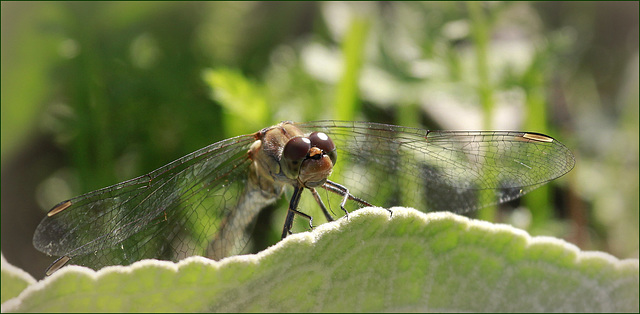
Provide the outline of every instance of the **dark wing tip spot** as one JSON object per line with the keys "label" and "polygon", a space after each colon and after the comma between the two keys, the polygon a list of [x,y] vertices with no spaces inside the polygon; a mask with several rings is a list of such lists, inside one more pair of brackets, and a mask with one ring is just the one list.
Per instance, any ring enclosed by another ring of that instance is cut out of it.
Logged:
{"label": "dark wing tip spot", "polygon": [[46,276],[49,276],[67,264],[71,257],[67,256],[62,256],[55,261],[47,268],[46,273],[45,271]]}
{"label": "dark wing tip spot", "polygon": [[69,200],[65,201],[64,201],[54,206],[47,214],[48,217],[54,216],[55,215],[70,207],[72,204],[73,203]]}
{"label": "dark wing tip spot", "polygon": [[541,142],[549,142],[549,143],[554,141],[553,138],[549,137],[545,135],[533,133],[525,133],[525,134],[521,136],[526,139]]}

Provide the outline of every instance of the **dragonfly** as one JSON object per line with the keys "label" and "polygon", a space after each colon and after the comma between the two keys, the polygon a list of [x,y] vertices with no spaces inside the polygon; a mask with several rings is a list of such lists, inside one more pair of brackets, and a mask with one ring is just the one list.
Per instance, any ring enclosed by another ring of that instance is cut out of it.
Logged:
{"label": "dragonfly", "polygon": [[512,131],[437,131],[368,122],[326,120],[302,123],[286,121],[251,134],[238,136],[217,142],[178,159],[145,175],[60,202],[50,210],[34,232],[33,244],[40,252],[59,257],[46,271],[47,276],[69,263],[97,269],[110,265],[127,265],[143,259],[179,260],[192,255],[202,255],[216,260],[241,253],[249,241],[252,229],[261,210],[290,194],[282,238],[292,233],[294,217],[304,217],[313,229],[313,218],[309,211],[311,205],[322,212],[327,221],[334,221],[335,209],[345,217],[351,211],[368,206],[390,207],[399,205],[417,208],[426,212],[443,211],[462,213],[515,199],[536,188],[567,173],[574,167],[575,159],[569,149],[554,138],[540,133]]}

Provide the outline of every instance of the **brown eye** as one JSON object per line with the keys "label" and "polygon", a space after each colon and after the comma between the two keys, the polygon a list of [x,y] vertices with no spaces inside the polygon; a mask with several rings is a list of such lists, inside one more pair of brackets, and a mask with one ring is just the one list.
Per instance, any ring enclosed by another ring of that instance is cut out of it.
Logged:
{"label": "brown eye", "polygon": [[315,147],[317,147],[327,153],[332,151],[335,150],[335,146],[332,140],[325,133],[319,132],[314,132],[309,135],[309,140],[311,141],[311,145]]}
{"label": "brown eye", "polygon": [[322,132],[314,132],[309,135],[310,142],[311,140],[311,145],[320,149],[329,156],[335,166],[337,158],[336,148],[333,142],[328,135]]}
{"label": "brown eye", "polygon": [[304,159],[308,153],[311,146],[311,142],[308,138],[300,137],[294,137],[288,141],[283,150],[283,157],[291,161],[300,160]]}

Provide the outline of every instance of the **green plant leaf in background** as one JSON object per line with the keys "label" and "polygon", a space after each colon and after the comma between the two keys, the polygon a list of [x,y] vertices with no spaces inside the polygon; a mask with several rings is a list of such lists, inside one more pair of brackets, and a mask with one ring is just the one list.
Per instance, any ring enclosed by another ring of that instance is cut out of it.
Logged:
{"label": "green plant leaf in background", "polygon": [[248,134],[256,131],[268,125],[272,124],[272,114],[267,100],[264,95],[266,94],[262,86],[250,80],[238,71],[221,67],[220,69],[207,69],[202,72],[203,79],[211,89],[211,98],[219,102],[224,109],[224,113],[227,117],[223,120],[230,124],[225,128],[228,135]]}
{"label": "green plant leaf in background", "polygon": [[1,259],[1,278],[2,286],[0,300],[3,303],[8,300],[17,296],[27,287],[35,283],[36,281],[33,277],[24,271],[8,263],[2,254]]}
{"label": "green plant leaf in background", "polygon": [[[225,312],[248,311],[473,311],[490,312],[533,311],[537,312],[560,311],[584,312],[638,311],[638,291],[639,275],[637,259],[619,260],[605,253],[580,251],[574,246],[558,239],[547,237],[531,237],[523,231],[508,226],[473,220],[450,213],[425,214],[412,209],[393,208],[393,216],[381,208],[367,208],[352,213],[349,218],[322,225],[313,231],[297,234],[256,255],[235,256],[216,262],[200,257],[192,257],[177,264],[152,260],[141,261],[128,267],[114,266],[96,272],[80,267],[68,267],[28,288],[20,296],[2,304],[2,312],[17,311],[93,312],[100,311],[220,311]],[[6,282],[3,274],[2,289],[15,285],[15,281]]]}
{"label": "green plant leaf in background", "polygon": [[[3,45],[2,54],[2,80],[3,92],[1,96],[2,107],[1,140],[1,151],[5,152],[20,145],[29,134],[31,128],[35,125],[44,107],[43,100],[51,89],[46,74],[53,67],[52,62],[56,57],[60,48],[60,54],[64,54],[64,45],[57,45],[62,39],[52,32],[42,32],[42,26],[30,22],[34,20],[49,21],[59,17],[61,12],[55,9],[56,5],[44,4],[3,4],[2,8],[12,13],[7,15],[3,14],[3,26],[10,25],[10,30],[16,33],[3,32],[2,41]],[[5,154],[3,153],[2,157],[4,162]]]}

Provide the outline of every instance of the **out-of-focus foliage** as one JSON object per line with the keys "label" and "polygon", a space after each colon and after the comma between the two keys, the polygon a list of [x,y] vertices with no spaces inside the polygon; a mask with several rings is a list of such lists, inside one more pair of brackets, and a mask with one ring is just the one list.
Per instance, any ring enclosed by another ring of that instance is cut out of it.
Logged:
{"label": "out-of-focus foliage", "polygon": [[[425,2],[342,3],[180,2],[2,2],[2,248],[7,260],[39,277],[50,261],[30,246],[32,234],[46,209],[66,198],[141,175],[201,147],[231,136],[248,133],[282,120],[346,119],[366,120],[435,129],[519,129],[549,134],[569,146],[577,157],[577,167],[565,177],[496,212],[486,209],[477,213],[483,218],[507,222],[534,233],[562,237],[585,249],[605,250],[620,258],[638,257],[638,2],[613,3]],[[267,211],[260,226],[274,224],[275,231],[262,231],[277,240],[284,213]]]}

